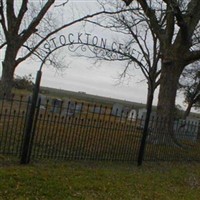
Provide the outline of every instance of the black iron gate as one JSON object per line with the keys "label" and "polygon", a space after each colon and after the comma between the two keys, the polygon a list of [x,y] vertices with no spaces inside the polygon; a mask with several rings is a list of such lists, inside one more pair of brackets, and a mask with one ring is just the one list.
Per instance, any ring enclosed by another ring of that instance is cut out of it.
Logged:
{"label": "black iron gate", "polygon": [[[78,102],[62,101],[58,99],[49,100],[42,96],[37,101],[35,109],[30,121],[29,115],[30,115],[32,99],[20,96],[13,96],[10,100],[0,99],[0,154],[17,156],[27,164],[31,160],[41,159],[86,160],[98,160],[121,161],[137,161],[142,135],[144,121],[142,118],[130,116],[121,110],[114,114],[112,107],[108,107]],[[160,130],[156,129],[158,123],[165,123],[156,119],[151,119],[144,160],[200,160],[200,148],[198,136],[198,125],[192,123],[180,131],[176,133],[177,138],[183,146],[181,148],[169,142],[163,142],[165,137]],[[175,128],[181,127],[179,122],[175,122]],[[27,143],[27,133],[29,134]]]}

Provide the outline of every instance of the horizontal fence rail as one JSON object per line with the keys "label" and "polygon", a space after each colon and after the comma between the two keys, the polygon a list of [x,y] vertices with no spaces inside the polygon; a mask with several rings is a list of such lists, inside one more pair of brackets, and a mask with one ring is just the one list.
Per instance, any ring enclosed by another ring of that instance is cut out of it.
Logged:
{"label": "horizontal fence rail", "polygon": [[[31,155],[31,160],[44,159],[81,160],[97,160],[120,161],[137,161],[143,130],[145,117],[142,117],[131,114],[128,110],[123,111],[119,108],[113,107],[107,107],[100,105],[94,105],[82,102],[66,101],[62,101],[58,99],[47,99],[46,97],[40,96],[33,121],[32,133],[34,137],[32,138],[31,143],[32,150]],[[175,120],[169,130],[167,121],[163,119],[159,119],[151,116],[150,120],[146,144],[144,160],[149,161],[182,161],[191,160],[200,161],[199,123],[189,122],[181,120]],[[22,148],[25,130],[27,125],[27,117],[29,113],[31,101],[31,97],[13,96],[9,100],[2,98],[0,101],[0,154],[7,155],[12,155],[20,157],[22,153]]]}

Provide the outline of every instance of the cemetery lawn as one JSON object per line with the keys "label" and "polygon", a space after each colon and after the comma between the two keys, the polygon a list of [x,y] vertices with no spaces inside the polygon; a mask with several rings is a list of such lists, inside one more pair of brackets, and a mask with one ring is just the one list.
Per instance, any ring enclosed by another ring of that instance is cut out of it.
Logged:
{"label": "cemetery lawn", "polygon": [[88,162],[84,161],[74,162],[53,162],[47,161],[24,166],[16,164],[0,164],[0,200],[11,200],[17,199],[22,200],[29,199],[34,200],[38,199],[55,200],[116,200],[179,200],[194,200],[200,198],[200,163],[155,163],[145,163],[142,167],[138,168],[135,163],[133,164],[98,162]]}

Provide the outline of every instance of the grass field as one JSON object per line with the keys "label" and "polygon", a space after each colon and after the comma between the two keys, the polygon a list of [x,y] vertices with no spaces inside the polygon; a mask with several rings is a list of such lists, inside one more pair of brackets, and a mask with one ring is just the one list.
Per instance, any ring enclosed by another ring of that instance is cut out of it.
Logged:
{"label": "grass field", "polygon": [[[75,101],[87,103],[100,105],[107,106],[111,106],[116,103],[122,104],[122,105],[137,109],[146,107],[145,106],[145,104],[134,102],[129,101],[125,100],[116,99],[108,97],[104,97],[96,95],[89,94],[82,92],[77,92],[65,90],[56,89],[56,88],[41,87],[41,93],[49,98],[59,98],[63,100],[69,99]],[[31,94],[31,91],[15,89],[13,89],[12,93],[20,95],[27,96]]]}
{"label": "grass field", "polygon": [[20,166],[16,164],[6,164],[4,159],[4,165],[0,166],[0,200],[12,200],[16,199],[22,200],[29,199],[34,200],[38,199],[57,200],[109,200],[179,200],[198,200],[200,197],[200,164],[194,163],[181,163],[177,164],[169,163],[147,163],[141,168],[136,167],[134,163],[130,164],[99,162],[80,162],[56,163],[50,162],[46,163],[34,164],[26,166]]}

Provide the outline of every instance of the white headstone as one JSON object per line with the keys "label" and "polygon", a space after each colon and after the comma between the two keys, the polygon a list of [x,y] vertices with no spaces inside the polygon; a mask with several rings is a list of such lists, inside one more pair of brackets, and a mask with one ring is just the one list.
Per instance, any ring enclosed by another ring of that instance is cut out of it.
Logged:
{"label": "white headstone", "polygon": [[128,117],[128,119],[131,120],[135,120],[137,116],[137,111],[134,109],[133,109],[129,112]]}

